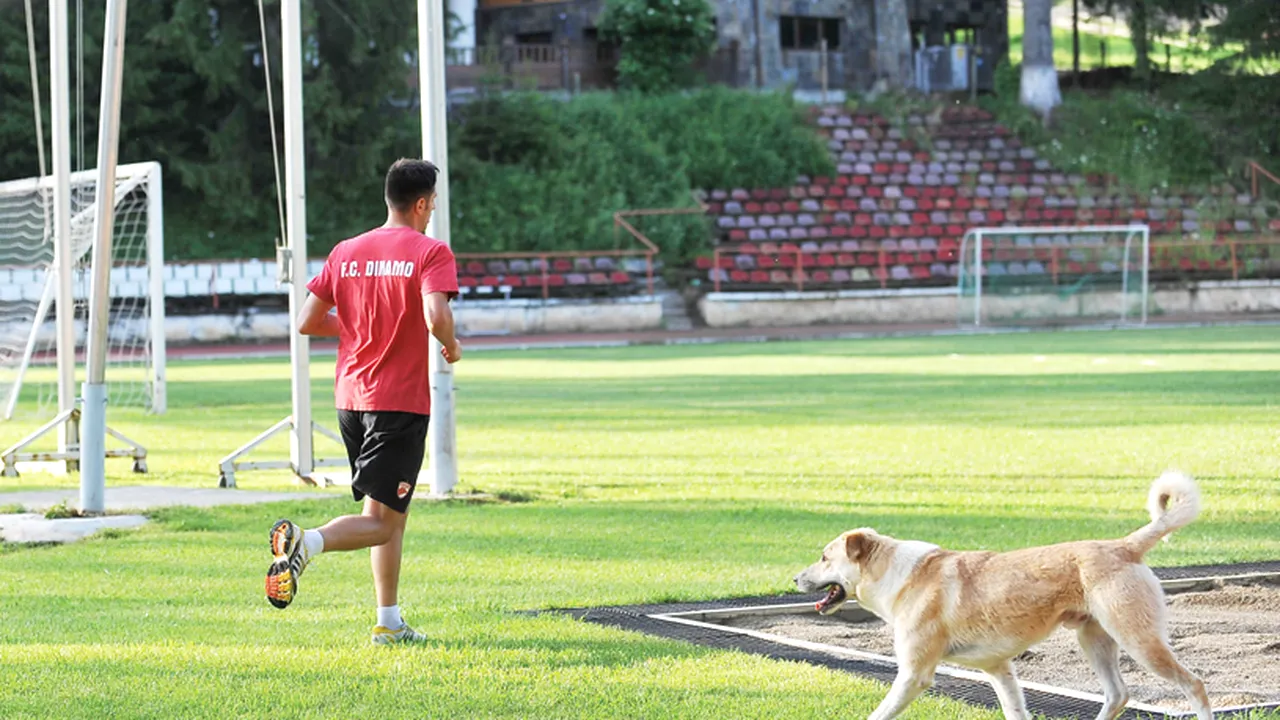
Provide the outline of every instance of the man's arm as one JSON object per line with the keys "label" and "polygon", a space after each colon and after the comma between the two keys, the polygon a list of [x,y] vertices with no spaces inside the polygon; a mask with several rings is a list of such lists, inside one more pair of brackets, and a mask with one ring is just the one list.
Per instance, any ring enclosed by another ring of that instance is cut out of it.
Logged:
{"label": "man's arm", "polygon": [[442,345],[442,356],[451,364],[456,362],[461,358],[462,350],[455,335],[454,321],[447,294],[440,292],[426,292],[424,296],[424,305],[426,313],[426,321],[430,332]]}
{"label": "man's arm", "polygon": [[340,328],[337,316],[329,312],[334,306],[321,300],[315,294],[310,294],[305,300],[298,317],[299,332],[304,335],[324,337],[338,337],[340,333]]}

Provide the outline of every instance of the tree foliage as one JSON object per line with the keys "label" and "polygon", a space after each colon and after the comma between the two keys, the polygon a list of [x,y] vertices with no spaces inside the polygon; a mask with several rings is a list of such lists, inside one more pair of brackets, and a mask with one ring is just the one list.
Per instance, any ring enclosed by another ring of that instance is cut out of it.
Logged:
{"label": "tree foliage", "polygon": [[[452,109],[450,127],[451,211],[454,242],[470,251],[599,248],[613,244],[612,212],[628,208],[690,206],[693,188],[788,185],[797,174],[832,171],[825,149],[788,98],[716,89],[675,95],[598,94],[563,102],[536,95],[493,95]],[[256,4],[230,1],[161,0],[131,4],[126,43],[120,162],[159,160],[164,168],[166,249],[170,259],[271,256],[278,229],[271,137]],[[409,89],[416,30],[400,0],[328,0],[304,5],[307,210],[310,254],[321,255],[339,240],[383,221],[382,181],[386,166],[397,157],[421,153],[420,118]],[[22,4],[0,2],[0,180],[38,174]],[[86,18],[86,168],[94,165],[101,6]],[[706,242],[706,227],[687,217],[651,221],[643,229],[676,255]],[[266,8],[277,125],[281,128],[279,4],[274,0]],[[48,138],[48,29],[44,3],[35,3],[46,142]]]}
{"label": "tree foliage", "polygon": [[1219,7],[1226,11],[1219,14],[1219,22],[1210,28],[1210,36],[1218,43],[1238,43],[1243,45],[1242,59],[1257,60],[1280,58],[1280,3],[1275,0],[1223,0]]}
{"label": "tree foliage", "polygon": [[602,38],[620,45],[621,53],[617,68],[620,86],[651,93],[665,92],[692,84],[694,66],[713,49],[716,38],[713,9],[707,0],[606,0],[604,11],[598,25]]}
{"label": "tree foliage", "polygon": [[[164,0],[130,4],[127,20],[120,162],[159,160],[165,169],[167,254],[179,258],[226,254],[251,242],[258,255],[270,255],[277,227],[271,140],[256,3],[229,0]],[[303,6],[306,165],[310,234],[326,237],[352,232],[373,222],[384,212],[377,201],[383,171],[396,154],[417,155],[421,141],[388,116],[400,114],[391,101],[409,97],[407,53],[416,45],[416,26],[406,21],[404,3],[387,0],[332,0]],[[11,178],[38,174],[22,2],[0,3],[0,176]],[[85,167],[94,165],[103,19],[101,4],[85,3]],[[267,37],[276,103],[276,119],[282,143],[279,2],[266,0]],[[48,18],[44,3],[34,3],[47,143],[48,141]]]}

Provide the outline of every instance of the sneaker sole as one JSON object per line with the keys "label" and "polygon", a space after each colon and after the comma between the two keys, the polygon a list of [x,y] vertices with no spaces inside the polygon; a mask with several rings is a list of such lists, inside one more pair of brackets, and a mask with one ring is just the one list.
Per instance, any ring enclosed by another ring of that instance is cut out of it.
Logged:
{"label": "sneaker sole", "polygon": [[265,591],[268,601],[277,609],[284,609],[296,598],[298,587],[297,579],[290,566],[290,562],[299,550],[302,532],[297,525],[287,520],[277,520],[269,532],[269,542],[275,559],[268,569],[265,582]]}
{"label": "sneaker sole", "polygon": [[281,519],[274,524],[269,533],[269,541],[272,553],[277,559],[286,559],[290,557],[301,539],[301,532],[297,525],[287,520]]}
{"label": "sneaker sole", "polygon": [[266,597],[273,606],[279,609],[284,609],[291,603],[297,593],[296,580],[286,558],[272,563],[267,572],[265,584]]}

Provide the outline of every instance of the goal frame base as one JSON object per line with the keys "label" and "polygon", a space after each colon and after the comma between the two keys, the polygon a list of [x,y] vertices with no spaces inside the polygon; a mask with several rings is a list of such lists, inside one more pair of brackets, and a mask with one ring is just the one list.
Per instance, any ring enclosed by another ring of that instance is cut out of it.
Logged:
{"label": "goal frame base", "polygon": [[[334,484],[325,475],[318,473],[302,473],[297,464],[290,460],[245,461],[241,460],[263,443],[281,433],[293,434],[296,428],[293,416],[288,416],[278,422],[220,460],[218,464],[220,488],[236,488],[236,472],[243,470],[291,470],[297,479],[309,485],[326,486]],[[348,465],[348,460],[315,458],[312,462],[313,467],[344,467]],[[337,434],[317,423],[311,422],[312,430],[340,444],[343,440]]]}
{"label": "goal frame base", "polygon": [[[61,464],[67,474],[79,469],[80,458],[80,430],[81,412],[77,407],[59,413],[52,419],[10,447],[0,452],[0,477],[20,477],[19,464],[42,463]],[[136,473],[147,473],[147,451],[145,447],[108,426],[106,433],[128,447],[117,449],[105,449],[104,458],[131,458],[133,462],[132,470]],[[69,427],[68,436],[77,439],[63,451],[46,452],[25,450],[50,433],[65,425]]]}

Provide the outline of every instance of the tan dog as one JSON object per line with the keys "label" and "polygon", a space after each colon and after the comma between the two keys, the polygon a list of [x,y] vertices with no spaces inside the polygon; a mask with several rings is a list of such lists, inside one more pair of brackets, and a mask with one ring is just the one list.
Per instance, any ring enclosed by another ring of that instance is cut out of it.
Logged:
{"label": "tan dog", "polygon": [[1199,720],[1211,720],[1212,715],[1203,682],[1177,662],[1167,640],[1164,593],[1154,573],[1142,563],[1144,554],[1172,532],[1194,521],[1201,507],[1198,488],[1188,476],[1168,472],[1152,483],[1148,503],[1151,523],[1122,539],[1072,542],[1002,553],[949,551],[924,542],[896,540],[867,528],[846,532],[826,546],[821,559],[794,578],[801,592],[828,591],[815,608],[822,614],[835,613],[852,593],[860,605],[883,619],[893,629],[899,670],[891,689],[869,720],[891,720],[932,684],[936,666],[943,661],[984,671],[994,687],[1007,719],[1025,720],[1030,717],[1010,660],[1047,637],[1061,624],[1076,630],[1080,644],[1103,685],[1105,702],[1097,720],[1112,720],[1122,712],[1129,697],[1118,667],[1120,647],[1153,673],[1176,684],[1190,701]]}

